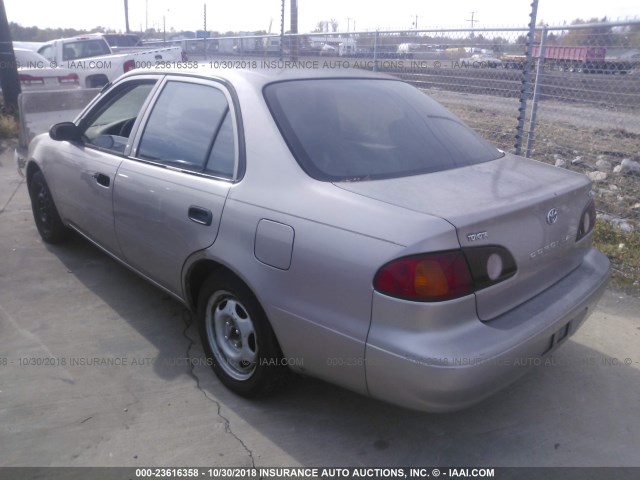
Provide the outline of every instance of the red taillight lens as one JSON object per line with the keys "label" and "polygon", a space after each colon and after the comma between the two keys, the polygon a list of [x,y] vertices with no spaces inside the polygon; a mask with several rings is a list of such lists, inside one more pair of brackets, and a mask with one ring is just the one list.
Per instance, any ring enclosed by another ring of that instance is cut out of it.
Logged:
{"label": "red taillight lens", "polygon": [[26,85],[44,84],[44,78],[42,77],[38,77],[26,74],[20,74],[19,77],[20,82]]}
{"label": "red taillight lens", "polygon": [[374,288],[381,293],[406,300],[425,302],[436,302],[458,298],[499,283],[515,275],[517,268],[514,258],[505,247],[489,245],[464,249],[411,256],[393,260],[382,267],[374,278]]}
{"label": "red taillight lens", "polygon": [[135,68],[135,61],[133,60],[128,60],[124,63],[123,68],[125,73]]}
{"label": "red taillight lens", "polygon": [[79,78],[77,74],[73,73],[68,75],[58,77],[58,80],[60,84],[78,84],[79,82]]}
{"label": "red taillight lens", "polygon": [[462,251],[450,251],[407,257],[389,262],[378,271],[374,279],[374,288],[381,293],[391,296],[408,300],[419,301],[442,301],[460,297],[473,293],[474,289],[471,275]]}
{"label": "red taillight lens", "polygon": [[590,232],[592,231],[595,225],[596,219],[596,215],[595,204],[592,199],[583,212],[581,216],[577,234],[576,241],[580,240]]}

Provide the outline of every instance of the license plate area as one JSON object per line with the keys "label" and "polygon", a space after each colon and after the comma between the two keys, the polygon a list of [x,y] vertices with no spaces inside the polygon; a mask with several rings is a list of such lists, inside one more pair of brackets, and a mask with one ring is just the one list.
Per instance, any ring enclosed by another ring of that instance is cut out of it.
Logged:
{"label": "license plate area", "polygon": [[542,354],[545,355],[554,350],[568,339],[579,327],[586,318],[588,309],[585,309],[553,333],[550,338],[546,348]]}

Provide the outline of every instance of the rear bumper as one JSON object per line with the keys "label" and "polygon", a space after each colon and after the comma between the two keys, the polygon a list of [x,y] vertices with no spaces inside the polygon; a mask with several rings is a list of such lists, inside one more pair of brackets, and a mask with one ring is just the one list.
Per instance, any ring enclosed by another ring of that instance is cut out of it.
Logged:
{"label": "rear bumper", "polygon": [[473,405],[511,383],[531,367],[543,363],[542,357],[552,352],[575,332],[593,310],[606,287],[609,276],[609,260],[595,249],[590,249],[580,267],[545,291],[516,308],[486,323],[479,321],[472,306],[473,299],[469,297],[438,306],[440,315],[449,311],[454,314],[443,319],[424,309],[430,307],[374,294],[372,324],[366,348],[366,371],[368,388],[371,396],[412,409],[436,412],[454,411]]}

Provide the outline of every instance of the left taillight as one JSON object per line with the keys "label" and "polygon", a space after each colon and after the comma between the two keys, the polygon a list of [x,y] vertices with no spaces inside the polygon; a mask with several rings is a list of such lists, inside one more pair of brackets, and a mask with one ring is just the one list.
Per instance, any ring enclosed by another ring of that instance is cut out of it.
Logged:
{"label": "left taillight", "polygon": [[32,75],[24,74],[19,74],[19,80],[22,84],[27,85],[33,85],[44,84],[45,82],[43,77],[37,77]]}
{"label": "left taillight", "polygon": [[515,260],[508,250],[500,246],[483,246],[477,247],[409,256],[393,260],[380,268],[374,278],[374,286],[375,290],[386,295],[407,300],[421,302],[438,302],[462,297],[506,280],[514,275],[517,269]]}
{"label": "left taillight", "polygon": [[374,288],[384,294],[403,299],[417,301],[443,301],[467,295],[473,292],[473,284],[469,269],[462,251],[447,251],[435,253],[411,256],[394,260],[384,265],[377,273],[374,278]]}
{"label": "left taillight", "polygon": [[593,230],[596,220],[596,215],[595,204],[593,200],[591,200],[583,212],[581,216],[576,237],[576,242],[580,240]]}
{"label": "left taillight", "polygon": [[135,61],[132,59],[131,59],[124,62],[123,67],[123,69],[125,73],[135,68]]}

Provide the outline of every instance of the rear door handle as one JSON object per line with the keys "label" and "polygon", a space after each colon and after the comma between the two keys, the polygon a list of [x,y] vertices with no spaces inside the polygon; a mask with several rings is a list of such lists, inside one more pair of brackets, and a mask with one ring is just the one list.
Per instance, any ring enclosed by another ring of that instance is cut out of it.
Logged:
{"label": "rear door handle", "polygon": [[104,174],[97,172],[93,174],[93,177],[99,185],[103,186],[108,188],[110,185],[110,177]]}
{"label": "rear door handle", "polygon": [[213,216],[212,212],[206,208],[195,206],[190,206],[188,210],[188,215],[189,219],[199,224],[203,225],[208,226],[212,224]]}

